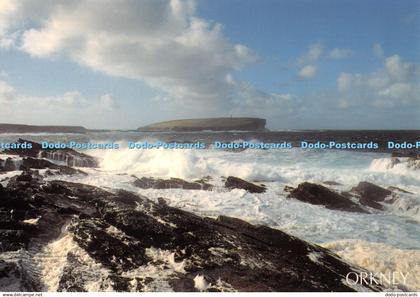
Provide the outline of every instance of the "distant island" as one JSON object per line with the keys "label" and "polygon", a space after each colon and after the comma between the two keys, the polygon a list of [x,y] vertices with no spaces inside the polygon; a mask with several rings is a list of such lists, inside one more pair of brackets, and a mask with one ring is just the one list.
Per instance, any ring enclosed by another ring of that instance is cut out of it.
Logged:
{"label": "distant island", "polygon": [[81,126],[37,126],[33,125],[11,124],[0,124],[0,133],[85,133],[89,130]]}
{"label": "distant island", "polygon": [[259,118],[235,117],[224,117],[222,118],[213,118],[191,119],[175,120],[156,123],[138,128],[137,131],[144,132],[169,132],[173,131],[178,132],[210,131],[230,131],[234,130],[241,131],[265,131],[266,120]]}
{"label": "distant island", "polygon": [[123,130],[101,129],[88,129],[82,126],[66,126],[46,125],[42,126],[38,125],[12,124],[0,123],[0,133],[74,133],[83,134],[91,132],[131,131],[148,132],[183,132],[206,131],[268,131],[265,127],[266,123],[266,119],[243,117],[223,117],[219,118],[213,118],[191,119],[175,120],[156,123],[141,127],[136,130]]}

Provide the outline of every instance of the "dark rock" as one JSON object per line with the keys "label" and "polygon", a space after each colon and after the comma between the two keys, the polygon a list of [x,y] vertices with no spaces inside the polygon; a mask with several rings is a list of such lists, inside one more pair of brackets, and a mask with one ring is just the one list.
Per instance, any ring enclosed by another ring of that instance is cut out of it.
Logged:
{"label": "dark rock", "polygon": [[[362,270],[348,264],[326,249],[306,242],[281,231],[263,226],[255,226],[241,220],[222,216],[216,219],[206,218],[169,206],[165,203],[155,203],[145,197],[124,191],[109,192],[92,186],[60,181],[44,181],[35,175],[30,178],[12,178],[6,187],[0,189],[0,210],[5,211],[15,210],[16,214],[11,220],[18,226],[26,218],[40,217],[35,230],[31,232],[21,229],[28,242],[21,247],[32,252],[42,251],[44,245],[69,235],[79,248],[98,265],[86,264],[86,257],[70,250],[59,281],[58,291],[85,291],[87,282],[97,282],[99,290],[107,290],[109,285],[115,291],[126,291],[160,290],[152,284],[164,283],[175,291],[197,291],[193,280],[200,275],[209,283],[207,291],[354,291],[342,281],[348,273]],[[19,271],[20,275],[27,274],[31,283],[40,284],[36,287],[22,284],[18,278],[19,290],[26,291],[43,290],[37,269],[37,259],[24,259],[19,270],[7,269],[0,265],[0,290],[4,291],[2,274]],[[365,290],[381,290],[380,286],[362,285]],[[1,243],[6,237],[0,233]],[[106,269],[106,274],[95,268]],[[35,173],[27,171],[26,176]]]}
{"label": "dark rock", "polygon": [[84,287],[85,283],[84,278],[84,272],[80,271],[80,267],[84,266],[79,260],[75,254],[71,253],[67,253],[67,264],[63,270],[62,275],[59,281],[59,285],[57,291],[60,292],[86,292]]}
{"label": "dark rock", "polygon": [[[23,248],[26,248],[30,238],[28,234],[23,230],[10,230],[0,229],[0,236],[1,240],[0,245],[0,251],[4,252],[7,251],[17,251]],[[13,226],[16,227],[18,226]]]}
{"label": "dark rock", "polygon": [[28,291],[36,291],[37,287],[28,279],[30,279],[27,274],[18,263],[11,262],[7,262],[3,260],[0,260],[0,286],[1,292],[5,292]]}
{"label": "dark rock", "polygon": [[420,157],[418,156],[416,157],[410,157],[407,162],[407,167],[415,170],[420,170]]}
{"label": "dark rock", "polygon": [[360,203],[367,206],[377,209],[382,210],[383,206],[379,202],[384,202],[386,197],[393,193],[389,190],[381,187],[369,182],[360,182],[357,186],[352,188],[350,192],[358,195]]}
{"label": "dark rock", "polygon": [[158,189],[172,189],[177,188],[193,190],[212,190],[213,186],[203,181],[189,182],[179,178],[163,179],[158,179],[142,177],[143,178],[136,178],[133,184],[137,187],[145,189],[151,189],[149,188]]}
{"label": "dark rock", "polygon": [[202,183],[207,183],[213,179],[211,176],[206,176],[202,178],[194,181],[194,182],[204,184]]}
{"label": "dark rock", "polygon": [[[86,175],[86,173],[80,170],[72,168],[68,166],[60,165],[55,164],[47,160],[28,157],[29,158],[25,158],[22,160],[22,164],[20,167],[21,170],[36,169],[50,169],[57,170],[58,174],[72,175],[79,174]],[[48,174],[52,173],[51,170]]]}
{"label": "dark rock", "polygon": [[94,157],[78,152],[72,149],[43,149],[41,144],[23,139],[19,139],[17,143],[27,143],[32,145],[32,149],[14,149],[6,150],[5,153],[11,154],[18,155],[22,157],[43,158],[51,160],[63,162],[67,164],[67,166],[84,167],[98,167],[98,162]]}
{"label": "dark rock", "polygon": [[329,209],[345,211],[367,213],[367,211],[357,204],[344,196],[329,189],[321,185],[305,182],[298,185],[288,196],[289,197],[297,199],[304,202],[310,203],[316,205],[322,205]]}
{"label": "dark rock", "polygon": [[338,186],[342,185],[341,183],[334,181],[323,181],[322,183],[326,185],[334,186]]}
{"label": "dark rock", "polygon": [[[74,234],[74,240],[96,260],[106,267],[115,271],[125,271],[136,268],[147,263],[149,259],[145,256],[144,251],[145,246],[140,241],[132,240],[122,232],[117,230],[116,228],[101,220],[91,218],[93,219],[81,219],[68,230]],[[118,261],[113,260],[118,258]]]}
{"label": "dark rock", "polygon": [[158,199],[158,204],[165,205],[167,205],[167,202],[164,198],[160,197]]}
{"label": "dark rock", "polygon": [[285,192],[289,192],[289,193],[293,191],[295,189],[293,187],[286,185],[285,187],[284,185],[283,191]]}
{"label": "dark rock", "polygon": [[233,188],[239,189],[243,189],[251,193],[264,193],[266,190],[266,188],[262,186],[259,186],[239,178],[231,176],[230,176],[226,179],[225,183],[225,187],[229,189],[235,189]]}
{"label": "dark rock", "polygon": [[4,171],[5,172],[19,170],[19,169],[16,164],[17,164],[13,159],[9,157],[5,161],[1,161],[0,164],[0,171]]}

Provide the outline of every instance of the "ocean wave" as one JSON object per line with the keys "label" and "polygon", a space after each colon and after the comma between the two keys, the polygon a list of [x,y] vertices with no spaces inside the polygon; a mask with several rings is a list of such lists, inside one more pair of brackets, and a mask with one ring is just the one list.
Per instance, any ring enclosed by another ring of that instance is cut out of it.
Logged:
{"label": "ocean wave", "polygon": [[401,274],[402,272],[405,276],[408,272],[406,279],[406,287],[412,291],[418,291],[420,288],[420,249],[400,249],[384,244],[358,240],[341,240],[322,244],[322,246],[331,250],[350,263],[360,266],[374,273],[382,273],[386,275],[394,273],[396,280],[400,283],[404,283],[404,280]]}
{"label": "ocean wave", "polygon": [[372,160],[372,162],[369,167],[369,170],[379,172],[387,172],[387,171],[396,173],[401,174],[413,174],[420,177],[420,172],[417,171],[420,169],[420,160],[416,160],[409,158],[397,158],[393,157],[391,158],[381,158]]}
{"label": "ocean wave", "polygon": [[218,177],[231,175],[250,180],[267,182],[274,181],[296,185],[304,181],[317,182],[332,180],[340,183],[349,188],[361,181],[367,181],[384,186],[394,186],[403,188],[420,195],[420,171],[405,169],[402,173],[395,169],[388,171],[379,170],[383,163],[389,161],[377,161],[378,154],[354,152],[350,151],[322,151],[295,149],[285,150],[246,150],[239,153],[212,149],[197,150],[179,149],[172,150],[158,149],[145,150],[129,149],[115,150],[93,151],[89,152],[100,159],[101,169],[110,172],[133,174],[137,176],[168,177],[175,177],[187,179],[194,179],[206,176]]}

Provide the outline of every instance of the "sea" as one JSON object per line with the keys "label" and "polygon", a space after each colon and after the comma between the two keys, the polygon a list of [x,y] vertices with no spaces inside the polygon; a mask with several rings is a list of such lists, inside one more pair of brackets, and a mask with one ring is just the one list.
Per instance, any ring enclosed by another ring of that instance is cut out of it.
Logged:
{"label": "sea", "polygon": [[[99,168],[80,168],[89,175],[55,176],[49,178],[87,184],[111,190],[122,189],[134,192],[155,200],[162,196],[170,205],[202,216],[213,217],[225,215],[242,219],[254,224],[259,224],[282,230],[290,234],[330,249],[349,262],[375,272],[386,273],[398,271],[410,273],[408,288],[420,289],[420,169],[411,166],[407,158],[402,157],[398,164],[392,161],[391,152],[383,146],[388,141],[415,141],[420,139],[420,131],[406,131],[330,131],[226,132],[161,133],[119,132],[91,132],[84,134],[0,134],[0,142],[13,142],[20,138],[33,141],[66,142],[70,141],[104,143],[114,142],[120,144],[120,149],[86,150],[80,151],[93,156],[99,160]],[[295,187],[304,182],[322,184],[336,191],[349,191],[361,181],[367,181],[385,188],[396,187],[405,191],[396,191],[392,204],[384,204],[384,211],[374,211],[370,214],[338,211],[288,198],[285,186]],[[205,178],[216,187],[211,191],[174,189],[140,189],[132,185],[134,180],[143,177],[166,178],[176,177],[191,181]],[[295,146],[301,141],[315,142],[333,140],[339,142],[376,142],[380,144],[378,150],[330,149],[303,149]],[[230,142],[276,142],[291,141],[295,147],[287,149],[215,149],[212,145],[215,141]],[[207,144],[206,149],[128,149],[127,142],[146,142],[153,143],[158,141],[187,143],[199,141]],[[224,178],[234,176],[266,186],[268,191],[258,194],[249,193],[241,189],[228,190],[224,186]],[[5,176],[9,177],[20,172],[12,172],[0,176],[0,183]]]}

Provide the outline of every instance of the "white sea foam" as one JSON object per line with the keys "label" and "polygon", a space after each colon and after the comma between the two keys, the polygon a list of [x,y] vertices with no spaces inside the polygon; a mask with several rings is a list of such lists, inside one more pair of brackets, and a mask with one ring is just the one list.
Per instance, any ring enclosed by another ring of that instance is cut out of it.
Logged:
{"label": "white sea foam", "polygon": [[193,179],[209,175],[215,177],[234,175],[238,177],[253,180],[286,182],[293,185],[305,181],[321,182],[327,180],[333,180],[346,185],[353,185],[362,180],[366,180],[382,185],[390,185],[406,187],[420,194],[420,171],[407,168],[401,171],[395,169],[390,171],[378,170],[387,167],[390,159],[382,158],[376,159],[382,154],[366,153],[358,153],[350,151],[318,151],[297,149],[285,150],[247,150],[239,153],[216,150],[166,150],[162,149],[140,150],[121,149],[117,150],[95,151],[91,153],[100,158],[102,169],[111,172],[134,174],[138,176],[169,177],[175,177]]}
{"label": "white sea foam", "polygon": [[19,175],[23,172],[21,171],[8,171],[10,172],[5,172],[1,174],[0,175],[0,184],[5,187],[8,183],[10,178],[14,177],[15,176]]}
{"label": "white sea foam", "polygon": [[[111,189],[120,188],[135,192],[155,200],[163,196],[171,205],[205,216],[227,215],[244,219],[252,223],[263,224],[283,230],[317,243],[342,239],[358,239],[381,242],[399,247],[407,248],[420,247],[419,209],[420,205],[420,171],[412,170],[412,175],[386,171],[374,171],[371,167],[381,155],[376,153],[360,153],[349,151],[293,150],[248,150],[238,153],[215,150],[155,150],[144,150],[99,151],[95,153],[102,158],[100,170],[88,169],[89,176],[61,177],[68,180],[89,184]],[[395,186],[412,192],[412,194],[399,193],[394,196],[393,203],[385,205],[385,212],[374,214],[362,214],[337,211],[287,198],[288,193],[282,191],[285,185],[295,186],[304,181],[319,183],[328,179],[342,184],[334,187],[338,190],[349,190],[361,181],[369,181],[384,187]],[[168,190],[140,189],[133,186],[134,178],[129,175],[134,174],[138,177],[144,176],[163,177],[178,177],[192,180],[209,175],[213,177],[210,182],[217,187],[212,191],[172,189]],[[223,179],[219,177],[231,175],[259,181],[267,185],[267,193],[253,194],[237,189],[229,191],[223,185]]]}
{"label": "white sea foam", "polygon": [[103,291],[113,291],[112,282],[107,278],[108,272],[102,265],[94,260],[82,249],[78,245],[73,239],[72,235],[64,231],[63,235],[58,239],[48,244],[41,250],[31,256],[31,260],[37,266],[40,279],[43,281],[45,290],[51,292],[57,291],[64,268],[68,265],[68,256],[70,252],[79,260],[82,267],[75,267],[81,269],[80,276],[83,278],[78,281],[81,283],[85,283],[85,288],[88,292]]}
{"label": "white sea foam", "polygon": [[178,273],[185,273],[184,267],[186,261],[176,262],[174,258],[174,252],[158,249],[152,247],[145,250],[146,255],[152,259],[147,265],[142,265],[135,269],[123,273],[121,276],[133,278],[133,282],[131,284],[131,291],[136,291],[137,283],[137,278],[143,278],[149,277],[153,279],[151,282],[143,285],[143,291],[148,292],[156,292],[173,291],[169,283],[169,280],[172,275]]}
{"label": "white sea foam", "polygon": [[[216,150],[122,150],[89,151],[100,160],[100,169],[83,168],[89,175],[49,177],[90,184],[108,189],[124,189],[141,194],[155,201],[160,197],[164,197],[170,205],[204,216],[215,217],[219,215],[226,215],[240,218],[255,224],[262,224],[282,230],[312,242],[322,244],[332,249],[345,259],[370,270],[383,271],[387,269],[409,269],[419,275],[417,261],[417,268],[411,265],[409,259],[419,259],[420,239],[419,211],[420,199],[420,171],[407,167],[405,163],[392,164],[393,160],[384,154],[372,153],[360,153],[352,151],[293,150],[247,150],[239,153]],[[362,214],[337,211],[287,198],[288,193],[282,191],[285,185],[295,186],[304,181],[319,183],[326,181],[335,181],[342,185],[331,186],[340,191],[347,191],[362,181],[369,181],[383,187],[395,186],[412,193],[396,193],[391,204],[385,204],[385,211],[374,214]],[[213,179],[209,181],[217,187],[212,191],[173,189],[169,190],[141,189],[134,187],[132,174],[138,177],[147,176],[167,178],[176,177],[192,180],[210,175]],[[183,264],[170,260],[170,251],[161,251],[155,262],[126,273],[126,276],[155,275],[157,279],[146,286],[145,290],[171,290],[166,278],[179,271]],[[228,190],[224,188],[222,176],[231,175],[263,183],[267,186],[267,193],[252,194],[242,190]],[[411,288],[418,286],[418,279],[409,283]],[[98,283],[92,282],[89,288],[93,290],[98,287]],[[315,255],[311,255],[312,260],[318,260]]]}
{"label": "white sea foam", "polygon": [[208,283],[204,277],[204,276],[197,274],[197,275],[194,279],[194,287],[198,290],[200,291],[204,291],[211,287],[211,284]]}
{"label": "white sea foam", "polygon": [[410,290],[415,291],[420,290],[420,249],[399,249],[388,245],[358,240],[342,240],[323,244],[324,247],[330,249],[349,262],[365,268],[374,273],[390,274],[394,273],[395,276],[398,283],[404,283],[404,278],[401,273],[406,276],[406,285]]}
{"label": "white sea foam", "polygon": [[24,223],[32,225],[36,225],[38,222],[40,218],[41,217],[38,217],[36,218],[23,220],[23,224]]}
{"label": "white sea foam", "polygon": [[397,174],[413,176],[419,177],[420,175],[418,168],[420,164],[418,160],[413,160],[409,158],[393,158],[387,157],[389,158],[382,158],[374,159],[370,165],[369,170],[375,172],[389,172]]}

